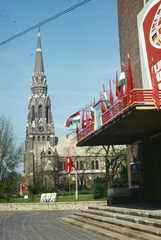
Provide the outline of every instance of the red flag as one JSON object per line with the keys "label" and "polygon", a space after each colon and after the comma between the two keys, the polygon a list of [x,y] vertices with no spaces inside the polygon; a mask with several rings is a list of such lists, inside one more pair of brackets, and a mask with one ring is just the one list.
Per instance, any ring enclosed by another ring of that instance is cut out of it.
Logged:
{"label": "red flag", "polygon": [[70,156],[66,156],[66,169],[65,169],[67,173],[70,173],[72,167],[74,167],[76,171],[76,168],[73,162],[71,157]]}
{"label": "red flag", "polygon": [[121,95],[119,91],[118,84],[118,71],[116,69],[116,95],[118,98],[118,100],[121,100]]}
{"label": "red flag", "polygon": [[102,100],[102,97],[100,92],[100,101],[102,113],[106,112],[106,108]]}
{"label": "red flag", "polygon": [[112,107],[114,104],[114,100],[112,91],[111,80],[109,78],[110,90],[110,103]]}
{"label": "red flag", "polygon": [[152,99],[154,102],[154,104],[157,109],[158,111],[160,107],[160,105],[159,92],[158,83],[156,79],[156,76],[154,71],[154,67],[153,64],[151,68],[152,82]]}
{"label": "red flag", "polygon": [[85,126],[84,123],[85,119],[84,121],[84,108],[82,111],[82,124],[81,122],[82,126],[82,128],[83,130]]}
{"label": "red flag", "polygon": [[94,121],[94,110],[92,104],[92,102],[90,102],[90,113],[92,121],[93,123]]}
{"label": "red flag", "polygon": [[134,80],[133,79],[131,66],[129,54],[128,56],[128,66],[127,81],[127,87],[126,85],[127,89],[127,104],[130,104],[131,102],[131,91],[134,87]]}

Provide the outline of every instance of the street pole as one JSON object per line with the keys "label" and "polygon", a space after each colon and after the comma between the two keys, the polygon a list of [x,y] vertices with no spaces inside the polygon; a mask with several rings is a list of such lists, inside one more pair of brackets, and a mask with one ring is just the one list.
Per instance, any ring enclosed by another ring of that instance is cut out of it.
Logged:
{"label": "street pole", "polygon": [[[74,171],[76,171],[75,175],[76,187],[75,195],[75,199],[78,200],[78,189],[77,176],[77,169]],[[76,163],[76,159],[75,162],[75,166],[77,166]]]}

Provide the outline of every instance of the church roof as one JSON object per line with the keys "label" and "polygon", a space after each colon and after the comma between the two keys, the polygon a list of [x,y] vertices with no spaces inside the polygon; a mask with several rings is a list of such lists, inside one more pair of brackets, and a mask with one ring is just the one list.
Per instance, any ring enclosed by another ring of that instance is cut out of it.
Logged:
{"label": "church roof", "polygon": [[40,30],[38,33],[38,38],[37,45],[36,54],[35,65],[34,72],[44,72],[44,67],[43,63],[42,50],[41,45]]}

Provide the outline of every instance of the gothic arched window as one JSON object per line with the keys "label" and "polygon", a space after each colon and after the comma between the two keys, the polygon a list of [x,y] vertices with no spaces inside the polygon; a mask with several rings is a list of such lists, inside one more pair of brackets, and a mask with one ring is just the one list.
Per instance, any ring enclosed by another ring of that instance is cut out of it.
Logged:
{"label": "gothic arched window", "polygon": [[46,121],[48,124],[49,120],[49,106],[47,106],[46,109]]}
{"label": "gothic arched window", "polygon": [[38,108],[38,117],[39,119],[42,118],[42,105],[39,105]]}
{"label": "gothic arched window", "polygon": [[40,142],[40,136],[38,136],[37,139],[38,142]]}
{"label": "gothic arched window", "polygon": [[32,111],[31,109],[32,113],[32,121],[36,120],[35,119],[35,108],[32,104]]}
{"label": "gothic arched window", "polygon": [[79,168],[79,163],[80,162],[76,161],[76,165],[77,171]]}
{"label": "gothic arched window", "polygon": [[50,141],[50,136],[47,136],[47,141]]}
{"label": "gothic arched window", "polygon": [[94,161],[91,161],[91,168],[94,169]]}
{"label": "gothic arched window", "polygon": [[99,169],[99,164],[97,159],[96,162],[96,169]]}
{"label": "gothic arched window", "polygon": [[35,140],[35,135],[33,138],[33,143]]}
{"label": "gothic arched window", "polygon": [[42,136],[42,141],[45,141],[45,136]]}

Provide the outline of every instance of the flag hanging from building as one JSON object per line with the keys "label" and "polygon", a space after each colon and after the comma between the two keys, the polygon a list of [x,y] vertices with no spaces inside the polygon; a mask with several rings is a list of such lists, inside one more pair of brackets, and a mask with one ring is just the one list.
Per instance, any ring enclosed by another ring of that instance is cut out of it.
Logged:
{"label": "flag hanging from building", "polygon": [[102,113],[106,112],[107,109],[106,108],[102,99],[101,92],[100,93],[100,101],[101,109]]}
{"label": "flag hanging from building", "polygon": [[104,82],[103,84],[103,91],[106,105],[107,109],[108,107],[108,99],[105,87]]}
{"label": "flag hanging from building", "polygon": [[120,99],[121,101],[121,96],[118,86],[118,70],[116,70],[116,95],[119,101]]}
{"label": "flag hanging from building", "polygon": [[83,130],[85,126],[84,115],[84,108],[82,111],[82,119],[81,126],[82,124],[82,128]]}
{"label": "flag hanging from building", "polygon": [[118,88],[120,93],[120,97],[122,101],[123,100],[125,93],[125,89],[126,79],[124,70],[124,66],[122,62],[122,67],[120,76],[118,84]]}
{"label": "flag hanging from building", "polygon": [[114,100],[112,91],[111,80],[109,78],[110,91],[110,103],[112,107],[114,104]]}
{"label": "flag hanging from building", "polygon": [[127,97],[127,104],[130,104],[131,102],[131,98],[132,94],[131,96],[131,91],[134,87],[134,79],[133,79],[131,66],[129,54],[128,57],[128,65],[127,80],[127,84],[126,89],[127,93],[126,91]]}
{"label": "flag hanging from building", "polygon": [[159,90],[158,84],[154,70],[154,66],[152,65],[151,69],[152,83],[152,99],[154,102],[154,104],[157,109],[158,111],[160,107]]}
{"label": "flag hanging from building", "polygon": [[92,104],[92,102],[90,102],[90,116],[91,114],[92,124],[94,121],[94,110]]}
{"label": "flag hanging from building", "polygon": [[72,168],[73,167],[76,171],[76,167],[73,162],[71,157],[70,156],[66,156],[66,168],[65,169],[67,173],[70,173]]}
{"label": "flag hanging from building", "polygon": [[66,121],[64,125],[66,126],[64,127],[70,127],[70,125],[72,125],[74,123],[79,123],[80,121],[80,112],[79,111],[75,113],[70,116]]}

